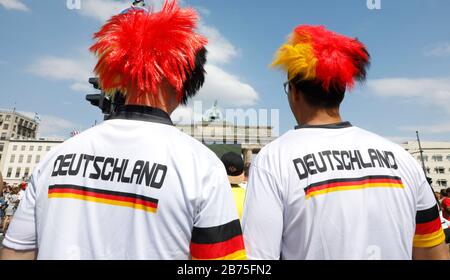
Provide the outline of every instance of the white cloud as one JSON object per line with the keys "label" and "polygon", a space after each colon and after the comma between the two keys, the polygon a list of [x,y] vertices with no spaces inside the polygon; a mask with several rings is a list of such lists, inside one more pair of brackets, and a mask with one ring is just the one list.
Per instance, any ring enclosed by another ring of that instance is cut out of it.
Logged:
{"label": "white cloud", "polygon": [[110,0],[90,0],[86,1],[82,1],[82,5],[80,10],[78,10],[82,15],[90,17],[103,22],[107,21],[111,16],[119,13],[130,6],[130,1],[118,0],[120,1],[114,0],[116,1]]}
{"label": "white cloud", "polygon": [[[431,106],[436,110],[443,110],[445,112],[450,114],[450,78],[422,78],[418,79],[398,78],[394,78],[390,79],[386,79],[372,80],[368,81],[367,85],[370,92],[379,96],[390,98],[397,98],[403,101],[411,101],[419,104],[423,104]],[[412,132],[419,131],[425,134],[439,134],[450,133],[450,123],[443,120],[439,123],[431,123],[427,125],[408,125],[400,126],[398,129],[402,131]],[[409,138],[397,137],[388,137],[393,141],[398,143],[408,139]]]}
{"label": "white cloud", "polygon": [[92,71],[94,63],[93,63],[92,59],[77,59],[65,58],[50,56],[46,56],[38,59],[27,68],[29,72],[41,77],[51,80],[62,80],[70,82],[70,88],[75,91],[82,92],[88,91],[92,88],[88,83],[88,79],[93,75]]}
{"label": "white cloud", "polygon": [[431,134],[437,134],[450,133],[450,123],[444,123],[440,124],[436,124],[417,126],[404,126],[400,127],[401,130],[408,131],[412,132],[419,131],[422,133]]}
{"label": "white cloud", "polygon": [[204,86],[200,91],[197,98],[202,100],[206,100],[210,101],[219,100],[222,106],[250,106],[255,104],[258,99],[258,93],[249,85],[239,80],[239,78],[230,74],[218,67],[212,64],[208,64],[205,68],[207,72],[206,80]]}
{"label": "white cloud", "polygon": [[443,43],[437,44],[433,46],[429,47],[425,50],[425,56],[432,56],[441,57],[450,56],[450,43],[446,42],[448,43]]}
{"label": "white cloud", "polygon": [[63,137],[67,138],[72,130],[79,129],[79,125],[65,119],[53,116],[43,115],[41,117],[41,121],[39,129],[39,134],[44,137]]}
{"label": "white cloud", "polygon": [[[82,15],[90,17],[97,20],[101,22],[105,22],[113,16],[118,14],[122,11],[130,7],[132,2],[128,0],[86,0],[82,2],[82,6],[79,11]],[[146,2],[150,8],[156,10],[160,10],[162,6],[163,0],[147,0]]]}
{"label": "white cloud", "polygon": [[397,78],[390,79],[369,80],[367,84],[369,90],[374,94],[385,97],[392,97],[403,98],[403,100],[413,101],[430,105],[443,109],[450,113],[450,78],[425,78],[419,79]]}
{"label": "white cloud", "polygon": [[[74,130],[80,130],[80,125],[77,124],[65,119],[56,116],[46,115],[39,115],[41,120],[39,124],[39,129],[38,131],[39,137],[56,137],[67,138],[70,136],[70,132]],[[33,119],[36,113],[31,112],[19,112]]]}
{"label": "white cloud", "polygon": [[208,9],[204,7],[200,6],[196,6],[195,9],[198,10],[199,13],[204,16],[208,16],[211,15],[211,11]]}
{"label": "white cloud", "polygon": [[234,58],[238,56],[238,52],[235,46],[230,43],[216,28],[207,25],[200,21],[199,28],[199,33],[200,33],[207,37],[209,42],[207,47],[208,51],[208,63],[221,64],[228,63]]}
{"label": "white cloud", "polygon": [[70,89],[77,92],[87,92],[92,91],[93,88],[92,85],[87,82],[89,80],[87,80],[83,82],[78,82],[71,84]]}
{"label": "white cloud", "polygon": [[5,9],[10,10],[24,11],[25,12],[31,11],[30,8],[19,0],[0,0],[0,5],[2,5]]}
{"label": "white cloud", "polygon": [[410,141],[411,141],[415,140],[410,137],[398,136],[388,136],[386,137],[385,138],[395,143],[400,144]]}

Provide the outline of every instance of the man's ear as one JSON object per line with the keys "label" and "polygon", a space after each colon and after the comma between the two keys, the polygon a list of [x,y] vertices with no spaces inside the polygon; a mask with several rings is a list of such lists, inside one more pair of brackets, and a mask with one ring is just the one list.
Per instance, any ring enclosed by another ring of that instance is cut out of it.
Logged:
{"label": "man's ear", "polygon": [[291,83],[290,86],[291,88],[290,89],[292,97],[294,100],[298,101],[302,98],[301,95],[302,95],[300,91]]}

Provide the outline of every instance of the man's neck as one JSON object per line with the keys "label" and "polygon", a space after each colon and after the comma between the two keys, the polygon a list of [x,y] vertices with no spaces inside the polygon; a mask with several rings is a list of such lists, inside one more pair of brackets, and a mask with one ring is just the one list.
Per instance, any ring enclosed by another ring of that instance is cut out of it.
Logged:
{"label": "man's neck", "polygon": [[126,100],[125,105],[129,105],[142,106],[156,108],[162,110],[167,113],[169,113],[169,109],[167,108],[166,104],[162,104],[162,102],[157,102],[157,100],[143,97],[145,98],[129,98]]}
{"label": "man's neck", "polygon": [[338,108],[334,109],[322,109],[306,110],[300,115],[298,119],[299,125],[321,125],[334,124],[342,122],[342,119],[340,115],[339,110]]}

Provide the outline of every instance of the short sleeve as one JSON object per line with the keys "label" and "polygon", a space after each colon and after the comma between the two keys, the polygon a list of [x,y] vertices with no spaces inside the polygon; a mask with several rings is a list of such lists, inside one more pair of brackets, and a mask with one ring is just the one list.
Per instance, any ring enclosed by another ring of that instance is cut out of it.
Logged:
{"label": "short sleeve", "polygon": [[255,165],[252,165],[248,184],[243,217],[243,230],[248,259],[263,260],[279,260],[281,253],[281,247],[283,228],[283,200],[277,183],[273,176],[267,171]]}
{"label": "short sleeve", "polygon": [[445,241],[445,235],[442,229],[438,206],[433,192],[425,177],[421,171],[420,178],[421,178],[418,191],[418,195],[416,219],[416,227],[413,245],[413,247],[420,248],[429,248],[437,246]]}
{"label": "short sleeve", "polygon": [[222,166],[216,166],[206,177],[202,185],[201,192],[201,197],[199,202],[196,216],[194,222],[194,226],[191,239],[190,250],[192,259],[201,260],[241,260],[246,259],[246,255],[241,227],[237,212],[236,205],[234,201],[231,186],[226,175],[225,170]]}
{"label": "short sleeve", "polygon": [[36,203],[36,195],[35,174],[33,174],[32,178],[18,207],[10,224],[7,232],[3,241],[3,246],[11,249],[21,251],[37,249],[36,235],[35,215]]}

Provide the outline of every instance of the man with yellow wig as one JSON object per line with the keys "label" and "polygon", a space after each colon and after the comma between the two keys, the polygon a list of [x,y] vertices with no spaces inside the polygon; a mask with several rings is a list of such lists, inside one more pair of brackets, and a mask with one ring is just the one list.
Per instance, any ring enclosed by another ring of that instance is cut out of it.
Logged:
{"label": "man with yellow wig", "polygon": [[207,39],[195,32],[198,16],[194,9],[179,7],[176,2],[168,0],[159,12],[149,12],[141,7],[134,7],[110,19],[94,37],[96,41],[91,50],[99,57],[95,71],[99,77],[99,84],[104,91],[112,94],[120,90],[127,102],[105,122],[74,137],[52,150],[33,172],[32,179],[3,242],[2,258],[75,259],[154,259],[158,260],[215,259],[244,259],[245,253],[242,232],[224,166],[213,153],[199,142],[176,129],[169,116],[180,103],[184,103],[200,89],[204,82]]}
{"label": "man with yellow wig", "polygon": [[339,108],[347,90],[351,89],[356,81],[364,81],[370,58],[365,46],[358,40],[334,33],[321,26],[302,26],[296,28],[286,44],[282,46],[276,55],[273,66],[283,69],[287,74],[287,80],[284,85],[291,109],[298,123],[297,127],[263,148],[252,164],[244,209],[243,226],[247,255],[251,259],[337,259],[448,259],[449,255],[444,244],[444,236],[440,224],[438,207],[432,191],[421,168],[413,158],[401,147],[382,138],[342,120]]}

